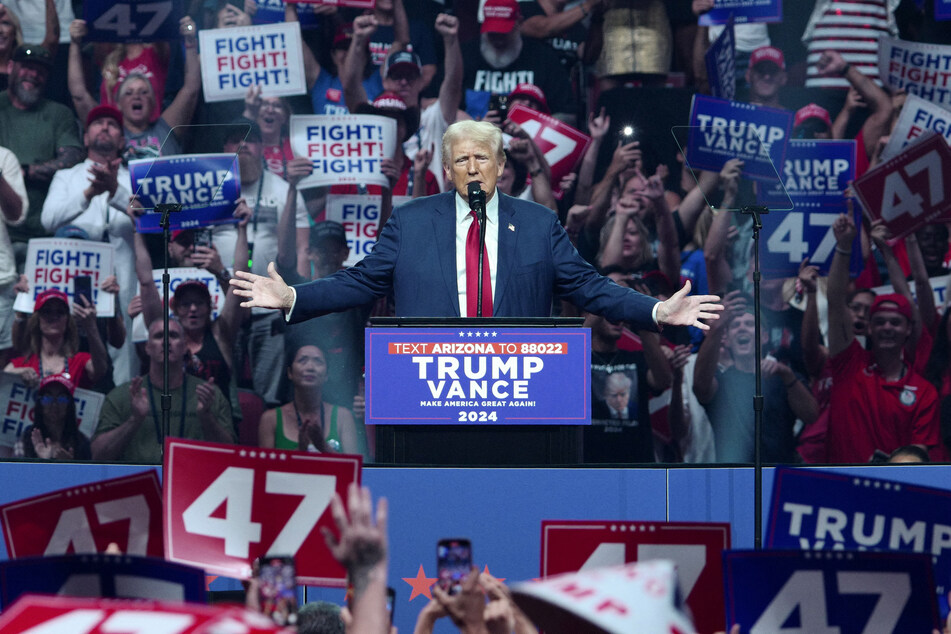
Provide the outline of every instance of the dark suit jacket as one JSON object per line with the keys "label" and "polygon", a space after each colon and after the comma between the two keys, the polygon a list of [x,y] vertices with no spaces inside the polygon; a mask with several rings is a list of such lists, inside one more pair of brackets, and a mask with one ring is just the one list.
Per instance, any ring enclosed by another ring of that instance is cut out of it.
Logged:
{"label": "dark suit jacket", "polygon": [[[289,321],[294,322],[368,303],[393,290],[397,315],[421,317],[459,317],[455,241],[456,230],[455,191],[414,200],[397,208],[381,232],[373,251],[356,265],[331,276],[296,286],[297,299]],[[603,315],[613,321],[627,320],[656,330],[651,313],[656,300],[620,286],[602,276],[578,254],[552,211],[540,205],[499,194],[498,268],[492,314],[497,317],[550,317],[553,294],[562,297],[589,312]]]}

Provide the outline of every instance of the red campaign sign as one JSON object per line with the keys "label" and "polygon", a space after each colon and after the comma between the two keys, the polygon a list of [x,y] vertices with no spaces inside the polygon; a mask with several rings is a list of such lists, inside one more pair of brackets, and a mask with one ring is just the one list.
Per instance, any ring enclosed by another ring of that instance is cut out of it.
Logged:
{"label": "red campaign sign", "polygon": [[208,573],[238,578],[250,578],[252,563],[257,557],[270,554],[296,557],[298,583],[343,588],[346,584],[346,572],[329,553],[319,528],[323,526],[336,530],[328,507],[335,491],[346,501],[350,482],[360,483],[362,458],[358,456],[254,448],[168,438],[164,456],[164,500],[165,556],[168,560],[204,568]]}
{"label": "red campaign sign", "polygon": [[540,149],[551,168],[551,181],[553,189],[558,190],[560,181],[564,176],[573,171],[580,162],[591,142],[591,138],[578,130],[550,116],[517,104],[509,110],[508,118],[524,129]]}
{"label": "red campaign sign", "polygon": [[253,634],[284,631],[268,618],[260,614],[236,607],[223,607],[186,603],[168,603],[136,600],[79,598],[27,595],[22,597],[0,616],[0,630],[7,634],[30,632],[68,632],[72,634],[100,634],[120,632],[148,632],[152,634],[209,634],[224,632],[231,634]]}
{"label": "red campaign sign", "polygon": [[150,470],[138,474],[69,488],[0,506],[0,522],[10,558],[102,552],[114,541],[125,554],[157,557],[163,557],[161,530],[162,496],[156,471]]}
{"label": "red campaign sign", "polygon": [[873,169],[854,182],[853,187],[867,214],[872,220],[883,218],[895,241],[912,233],[926,223],[951,220],[951,192],[944,181],[951,172],[951,148],[941,136],[934,134],[921,141],[907,147],[903,152]]}
{"label": "red campaign sign", "polygon": [[678,578],[686,604],[690,609],[698,632],[704,634],[724,630],[725,616],[723,596],[722,551],[730,548],[730,527],[728,523],[607,521],[570,521],[544,520],[542,526],[540,574],[542,578],[554,575],[655,559],[670,559],[677,565]]}

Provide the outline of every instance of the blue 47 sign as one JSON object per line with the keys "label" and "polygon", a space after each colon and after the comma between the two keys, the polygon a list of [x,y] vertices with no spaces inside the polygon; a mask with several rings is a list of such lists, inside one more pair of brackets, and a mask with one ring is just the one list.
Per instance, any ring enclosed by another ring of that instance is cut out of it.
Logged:
{"label": "blue 47 sign", "polygon": [[173,40],[179,37],[179,19],[184,16],[183,0],[169,0],[151,1],[127,0],[120,2],[109,0],[85,0],[83,14],[89,29],[88,40],[99,42],[115,42]]}
{"label": "blue 47 sign", "polygon": [[[792,140],[789,144],[780,177],[785,191],[767,192],[762,196],[767,207],[774,198],[782,206],[787,194],[793,205],[792,211],[771,213],[762,217],[765,248],[762,263],[763,271],[772,275],[795,276],[801,261],[806,257],[825,274],[829,269],[836,244],[832,227],[839,214],[846,212],[845,191],[855,176],[855,141]],[[857,239],[853,251],[855,257],[850,268],[857,275],[861,264]],[[854,218],[858,224],[858,211]]]}
{"label": "blue 47 sign", "polygon": [[739,624],[742,632],[754,634],[837,634],[930,632],[939,625],[930,557],[921,554],[856,552],[729,551],[724,553],[724,581],[728,625]]}

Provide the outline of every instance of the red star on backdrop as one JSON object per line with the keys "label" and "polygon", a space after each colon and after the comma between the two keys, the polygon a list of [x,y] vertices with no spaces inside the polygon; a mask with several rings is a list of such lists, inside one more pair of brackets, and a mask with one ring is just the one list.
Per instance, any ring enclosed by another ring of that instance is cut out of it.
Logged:
{"label": "red star on backdrop", "polygon": [[[491,575],[491,574],[487,565],[488,564],[486,564],[483,571],[483,574],[494,576],[495,575]],[[495,577],[498,581],[503,582],[507,579],[505,578]]]}
{"label": "red star on backdrop", "polygon": [[408,601],[411,601],[421,594],[428,599],[432,600],[430,589],[437,580],[436,578],[430,578],[426,577],[422,563],[420,565],[416,577],[406,578],[402,578],[403,581],[411,585],[413,589]]}
{"label": "red star on backdrop", "polygon": [[216,575],[205,575],[206,588],[206,592],[210,590],[210,585],[219,577]]}

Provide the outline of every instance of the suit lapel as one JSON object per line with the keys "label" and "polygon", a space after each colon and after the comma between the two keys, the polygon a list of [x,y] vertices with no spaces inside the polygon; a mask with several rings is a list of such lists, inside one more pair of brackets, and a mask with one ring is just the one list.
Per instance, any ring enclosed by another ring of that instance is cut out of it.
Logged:
{"label": "suit lapel", "polygon": [[516,249],[518,234],[518,224],[515,218],[515,212],[510,198],[499,193],[498,257],[496,276],[496,286],[493,303],[494,310],[498,309],[502,304],[507,286],[515,267],[516,257]]}
{"label": "suit lapel", "polygon": [[439,196],[432,219],[434,232],[433,243],[436,247],[439,268],[442,272],[446,286],[446,292],[450,294],[450,305],[454,308],[455,316],[459,318],[459,295],[457,283],[457,272],[455,246],[455,189],[449,193]]}

